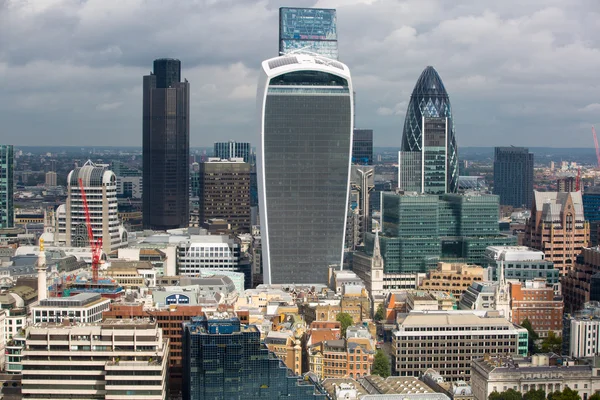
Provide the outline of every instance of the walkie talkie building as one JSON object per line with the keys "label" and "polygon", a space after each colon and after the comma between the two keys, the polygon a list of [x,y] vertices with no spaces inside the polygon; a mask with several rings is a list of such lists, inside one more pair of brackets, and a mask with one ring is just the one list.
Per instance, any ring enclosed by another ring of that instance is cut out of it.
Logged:
{"label": "walkie talkie building", "polygon": [[302,54],[291,54],[263,61],[258,89],[258,107],[260,111],[260,134],[257,161],[264,283],[322,283],[327,281],[328,266],[342,264],[352,144],[353,116],[352,87],[350,72],[346,65],[324,57]]}

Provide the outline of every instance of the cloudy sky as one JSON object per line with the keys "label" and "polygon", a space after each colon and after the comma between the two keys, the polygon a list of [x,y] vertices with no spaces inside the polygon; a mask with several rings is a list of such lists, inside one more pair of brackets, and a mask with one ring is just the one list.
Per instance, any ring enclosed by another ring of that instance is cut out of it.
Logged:
{"label": "cloudy sky", "polygon": [[191,146],[211,145],[216,140],[244,140],[257,143],[255,94],[259,62],[277,54],[278,7],[285,6],[338,8],[339,59],[350,66],[357,95],[357,127],[375,129],[375,146],[399,146],[407,103],[417,78],[424,67],[432,64],[442,77],[452,101],[459,146],[511,145],[567,147],[593,147],[590,125],[600,123],[600,0],[297,0],[288,3],[271,0],[0,0],[0,142],[21,145],[106,145],[141,146],[141,76],[150,72],[154,58],[171,57],[182,59],[182,75],[191,82]]}

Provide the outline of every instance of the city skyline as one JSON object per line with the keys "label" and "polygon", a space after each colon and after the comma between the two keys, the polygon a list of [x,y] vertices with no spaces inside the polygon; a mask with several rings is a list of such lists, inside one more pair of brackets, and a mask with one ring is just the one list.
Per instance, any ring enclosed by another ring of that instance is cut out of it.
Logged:
{"label": "city skyline", "polygon": [[[147,73],[150,61],[160,56],[181,58],[185,77],[194,83],[191,95],[191,146],[209,146],[218,137],[245,142],[254,135],[256,108],[254,98],[260,63],[277,50],[279,4],[239,2],[201,6],[168,2],[114,5],[109,2],[51,2],[19,3],[11,1],[0,4],[0,76],[7,83],[0,97],[0,117],[5,122],[0,141],[21,146],[66,143],[81,146],[111,142],[129,146],[141,146],[139,112],[143,92],[138,77]],[[530,2],[517,8],[509,3],[463,1],[448,3],[433,0],[396,2],[299,1],[294,7],[337,8],[340,59],[352,69],[357,95],[357,128],[373,128],[376,146],[400,146],[404,115],[416,75],[429,64],[437,69],[453,99],[454,113],[461,116],[456,122],[461,146],[534,145],[543,137],[545,145],[556,147],[591,147],[589,125],[600,123],[600,103],[597,99],[594,72],[600,64],[598,41],[591,32],[598,15],[594,4],[584,1]],[[184,15],[177,24],[157,24],[166,13]],[[239,30],[244,21],[254,21],[251,36]],[[213,17],[205,24],[196,24],[209,11]],[[105,26],[114,36],[104,34],[98,26]],[[210,41],[201,38],[218,31]],[[44,34],[33,31],[44,25]]]}

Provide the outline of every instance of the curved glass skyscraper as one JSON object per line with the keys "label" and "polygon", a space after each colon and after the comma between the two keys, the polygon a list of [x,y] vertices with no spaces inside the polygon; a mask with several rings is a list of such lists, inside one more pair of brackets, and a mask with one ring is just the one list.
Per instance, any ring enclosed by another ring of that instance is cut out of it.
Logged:
{"label": "curved glass skyscraper", "polygon": [[431,66],[427,66],[420,76],[412,93],[406,114],[402,140],[399,166],[400,170],[399,183],[400,189],[429,193],[456,192],[458,184],[458,154],[450,100],[443,83],[436,70]]}
{"label": "curved glass skyscraper", "polygon": [[302,54],[292,54],[263,61],[257,97],[260,114],[260,135],[257,162],[264,283],[326,283],[329,265],[341,265],[343,253],[352,143],[353,90],[349,71],[346,65],[324,57]]}

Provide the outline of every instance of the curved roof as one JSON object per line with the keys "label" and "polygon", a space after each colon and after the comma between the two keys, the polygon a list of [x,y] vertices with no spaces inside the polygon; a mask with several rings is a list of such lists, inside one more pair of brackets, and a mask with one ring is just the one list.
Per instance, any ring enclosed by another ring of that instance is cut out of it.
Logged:
{"label": "curved roof", "polygon": [[301,53],[297,54],[290,54],[273,58],[263,61],[262,68],[269,78],[290,72],[305,70],[309,70],[322,71],[350,79],[350,72],[348,67],[344,63],[321,56]]}
{"label": "curved roof", "polygon": [[86,187],[102,186],[105,184],[116,183],[116,177],[114,173],[107,169],[107,165],[97,165],[89,160],[81,167],[76,168],[69,173],[67,181],[72,186],[79,186],[78,180],[82,178],[83,184]]}

